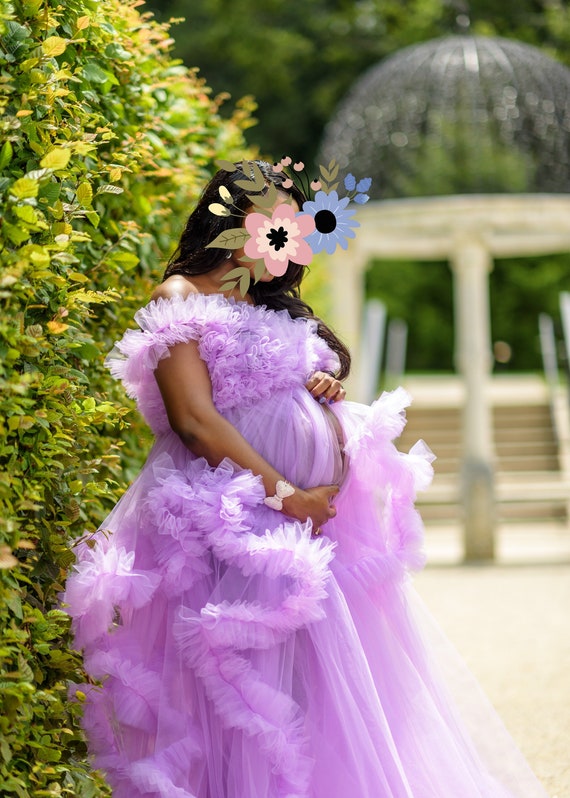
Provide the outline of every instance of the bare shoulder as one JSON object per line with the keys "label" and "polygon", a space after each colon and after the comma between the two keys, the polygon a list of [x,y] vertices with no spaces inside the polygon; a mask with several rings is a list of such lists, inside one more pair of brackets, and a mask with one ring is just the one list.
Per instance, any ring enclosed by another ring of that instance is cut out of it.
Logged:
{"label": "bare shoulder", "polygon": [[159,285],[154,291],[151,297],[152,301],[159,299],[169,299],[178,296],[185,298],[191,294],[200,293],[199,289],[191,279],[182,275],[172,275]]}

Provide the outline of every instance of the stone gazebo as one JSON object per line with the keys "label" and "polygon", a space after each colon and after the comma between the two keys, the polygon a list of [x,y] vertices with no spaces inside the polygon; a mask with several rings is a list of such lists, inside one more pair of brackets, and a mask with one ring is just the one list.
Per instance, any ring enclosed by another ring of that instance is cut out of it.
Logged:
{"label": "stone gazebo", "polygon": [[[341,104],[326,130],[320,162],[336,159],[342,170],[373,177],[371,201],[357,212],[361,226],[347,253],[333,256],[334,324],[357,354],[363,309],[365,272],[372,258],[416,258],[423,261],[448,259],[454,275],[456,365],[465,382],[462,484],[467,558],[492,558],[494,551],[494,459],[491,417],[486,388],[492,367],[489,304],[489,275],[495,258],[557,253],[570,250],[570,71],[532,47],[511,40],[464,35],[448,37],[404,49],[364,74]],[[356,359],[353,395],[357,392],[362,364]]]}

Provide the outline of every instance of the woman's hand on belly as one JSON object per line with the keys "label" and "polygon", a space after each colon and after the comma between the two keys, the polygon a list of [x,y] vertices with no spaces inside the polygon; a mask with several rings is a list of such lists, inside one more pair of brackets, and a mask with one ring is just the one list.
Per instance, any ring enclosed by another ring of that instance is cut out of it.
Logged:
{"label": "woman's hand on belly", "polygon": [[315,371],[305,385],[307,389],[316,400],[323,404],[327,402],[330,404],[341,401],[345,398],[346,393],[340,381],[336,379],[328,373],[320,371]]}
{"label": "woman's hand on belly", "polygon": [[339,487],[335,484],[327,486],[320,486],[303,490],[297,487],[292,495],[284,499],[282,512],[301,521],[311,520],[315,534],[320,533],[320,527],[336,515],[336,509],[332,503],[339,491]]}

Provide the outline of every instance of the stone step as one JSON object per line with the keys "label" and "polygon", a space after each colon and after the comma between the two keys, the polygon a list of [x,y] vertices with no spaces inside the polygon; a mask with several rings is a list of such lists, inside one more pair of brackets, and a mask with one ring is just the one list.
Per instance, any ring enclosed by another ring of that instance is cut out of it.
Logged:
{"label": "stone step", "polygon": [[[556,471],[559,466],[558,458],[556,453],[537,453],[530,456],[524,456],[516,455],[497,457],[495,469],[496,473],[500,473],[503,471],[534,472],[539,471],[545,472]],[[433,462],[435,473],[450,474],[457,473],[461,467],[461,460],[459,456],[445,456],[437,455],[437,459]]]}
{"label": "stone step", "polygon": [[555,444],[555,439],[551,423],[545,426],[519,427],[500,426],[495,428],[495,442],[501,442],[516,441],[524,439],[526,441],[535,441],[550,440]]}
{"label": "stone step", "polygon": [[550,412],[541,413],[537,411],[523,414],[514,412],[509,414],[505,412],[497,413],[493,414],[493,425],[495,429],[536,427],[546,429],[552,428],[552,420],[550,416]]}
{"label": "stone step", "polygon": [[[501,474],[497,475],[496,492],[497,501],[505,503],[523,503],[537,501],[548,501],[570,503],[570,485],[556,472],[531,472],[525,473],[511,472],[507,475]],[[418,500],[423,504],[458,504],[460,500],[460,478],[457,474],[449,475],[436,472],[433,482],[428,491],[420,494]]]}
{"label": "stone step", "polygon": [[[536,501],[538,502],[514,503],[498,503],[497,508],[497,522],[517,523],[560,520],[565,521],[567,514],[567,505],[562,502]],[[421,515],[426,527],[447,523],[454,524],[461,520],[462,510],[459,504],[449,504],[437,505],[418,502],[417,508]]]}
{"label": "stone step", "polygon": [[[505,501],[532,501],[544,498],[551,500],[563,500],[570,501],[570,481],[566,480],[559,471],[542,472],[537,471],[528,473],[510,472],[505,472],[497,474],[496,491],[499,499]],[[460,493],[460,478],[457,473],[452,475],[436,473],[433,482],[428,491],[420,493],[420,499],[424,502],[436,503],[457,501]]]}
{"label": "stone step", "polygon": [[[499,407],[493,408],[492,414],[494,426],[499,428],[504,427],[536,425],[547,428],[552,425],[550,409],[547,405],[523,407],[514,405],[510,407]],[[440,409],[426,408],[416,408],[412,407],[407,410],[407,427],[427,426],[431,428],[446,429],[457,429],[461,427],[462,414],[460,410],[444,408]]]}
{"label": "stone step", "polygon": [[[519,521],[565,520],[570,504],[570,484],[558,471],[521,473],[513,471],[507,473],[498,474],[496,487],[497,513],[498,520]],[[461,518],[460,481],[458,474],[444,474],[436,472],[433,483],[428,491],[419,495],[417,505],[425,523],[433,525],[455,521]]]}
{"label": "stone step", "polygon": [[[533,375],[519,375],[506,378],[493,377],[486,390],[491,405],[495,454],[497,513],[499,520],[525,521],[560,520],[566,516],[570,499],[570,486],[563,483],[546,387],[543,380]],[[406,385],[415,400],[407,411],[408,423],[396,446],[405,452],[421,437],[437,456],[434,466],[435,475],[433,486],[425,495],[420,496],[419,507],[428,524],[445,523],[458,520],[461,514],[459,481],[462,447],[462,407],[465,399],[464,386],[458,377],[427,378],[411,377]]]}
{"label": "stone step", "polygon": [[567,515],[567,504],[562,502],[536,501],[538,502],[532,502],[500,503],[497,508],[497,517],[499,521],[520,522],[524,521],[551,520],[558,520],[563,521]]}
{"label": "stone step", "polygon": [[[527,405],[504,405],[493,408],[494,434],[497,473],[505,471],[528,472],[543,471],[555,471],[559,468],[558,449],[552,426],[549,407],[544,403]],[[437,457],[434,467],[437,473],[452,474],[458,472],[461,466],[461,414],[458,408],[412,407],[408,411],[408,424],[396,445],[403,451],[407,451],[419,437],[423,438]]]}
{"label": "stone step", "polygon": [[[436,428],[435,426],[417,423],[415,417],[412,423],[408,423],[400,439],[411,445],[420,438],[425,440],[429,437],[442,442],[461,442],[461,426]],[[517,427],[506,426],[494,428],[494,441],[516,441],[522,439],[532,441],[555,440],[551,424],[539,426],[537,425],[529,426],[522,425]]]}
{"label": "stone step", "polygon": [[[547,440],[555,442],[555,437],[552,423],[550,419],[538,418],[523,418],[514,420],[497,422],[493,423],[493,437],[496,442],[514,440]],[[433,419],[412,416],[402,434],[402,439],[407,444],[411,444],[419,438],[429,441],[461,441],[462,433],[462,426],[459,420],[451,424],[445,423],[441,425],[433,423]]]}
{"label": "stone step", "polygon": [[[535,456],[546,455],[557,457],[558,449],[554,440],[541,440],[529,441],[525,439],[513,441],[495,441],[495,452],[498,459],[513,457],[530,458]],[[430,445],[430,448],[439,459],[454,458],[459,459],[462,447],[459,441],[455,440],[444,441],[439,440],[436,445]],[[402,437],[397,443],[397,447],[402,451],[408,451],[410,447],[409,443]]]}

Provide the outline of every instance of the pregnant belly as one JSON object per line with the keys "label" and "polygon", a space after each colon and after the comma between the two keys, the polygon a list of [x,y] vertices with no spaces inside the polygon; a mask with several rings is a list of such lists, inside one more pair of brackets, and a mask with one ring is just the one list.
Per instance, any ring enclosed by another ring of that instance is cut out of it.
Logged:
{"label": "pregnant belly", "polygon": [[343,435],[340,423],[328,405],[320,405],[304,387],[293,393],[279,394],[256,405],[252,408],[235,410],[227,417],[255,449],[290,481],[304,488],[325,484],[341,484],[345,470],[345,457],[343,451]]}

